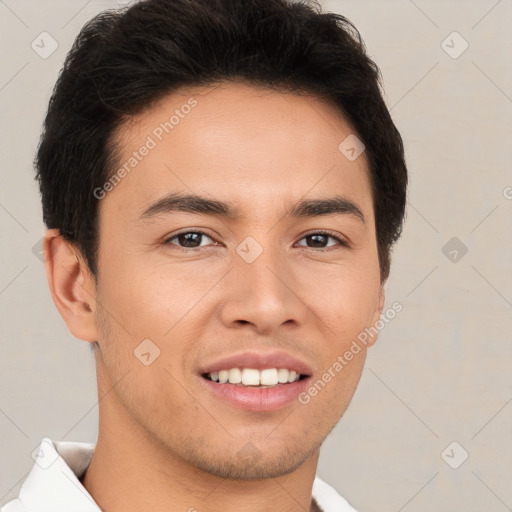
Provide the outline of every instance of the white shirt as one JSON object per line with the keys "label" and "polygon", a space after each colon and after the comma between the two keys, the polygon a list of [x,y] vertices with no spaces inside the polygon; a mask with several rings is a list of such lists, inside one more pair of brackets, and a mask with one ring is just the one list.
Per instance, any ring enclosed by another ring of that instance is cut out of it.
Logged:
{"label": "white shirt", "polygon": [[[1,508],[0,512],[101,512],[100,508],[79,480],[83,476],[91,461],[95,446],[91,443],[85,443],[61,441],[53,441],[45,436],[41,442],[36,458],[36,462],[21,487],[19,497],[9,502]],[[357,512],[334,489],[318,477],[315,477],[312,492],[312,496],[324,512]]]}

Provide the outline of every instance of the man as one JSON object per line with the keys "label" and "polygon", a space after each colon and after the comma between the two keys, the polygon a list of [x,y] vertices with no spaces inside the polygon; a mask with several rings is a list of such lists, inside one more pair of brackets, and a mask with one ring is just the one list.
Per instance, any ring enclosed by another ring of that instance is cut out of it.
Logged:
{"label": "man", "polygon": [[[315,474],[321,445],[347,408],[359,381],[367,350],[376,340],[375,328],[385,304],[384,285],[389,275],[391,246],[399,239],[404,214],[407,178],[402,141],[380,96],[378,67],[367,57],[357,31],[343,16],[324,13],[316,6],[285,0],[145,0],[119,12],[102,12],[83,28],[67,58],[52,96],[36,161],[46,223],[45,264],[52,298],[73,336],[91,343],[96,362],[99,402],[99,433],[96,445],[43,439],[37,462],[21,488],[20,495],[1,511],[211,511],[350,511],[354,508]],[[363,331],[373,335],[354,349],[354,342]]]}

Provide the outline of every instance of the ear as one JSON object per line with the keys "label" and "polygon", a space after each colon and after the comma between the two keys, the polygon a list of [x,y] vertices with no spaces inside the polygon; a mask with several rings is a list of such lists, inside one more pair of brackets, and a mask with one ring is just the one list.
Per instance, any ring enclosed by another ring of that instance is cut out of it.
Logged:
{"label": "ear", "polygon": [[367,341],[367,347],[372,346],[376,342],[378,338],[378,334],[379,330],[374,326],[379,320],[383,310],[385,302],[385,294],[384,283],[380,287],[378,296],[376,301],[375,308],[372,320],[371,327],[368,329],[371,333]]}
{"label": "ear", "polygon": [[97,334],[95,318],[96,304],[96,288],[94,279],[80,253],[76,247],[65,240],[56,229],[50,229],[45,235],[43,245],[45,267],[51,295],[56,306],[72,335],[82,340],[92,342],[97,341]]}

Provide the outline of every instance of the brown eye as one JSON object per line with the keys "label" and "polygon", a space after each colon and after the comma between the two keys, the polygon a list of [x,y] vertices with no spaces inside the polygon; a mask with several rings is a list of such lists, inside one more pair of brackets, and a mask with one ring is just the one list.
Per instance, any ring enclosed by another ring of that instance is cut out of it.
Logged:
{"label": "brown eye", "polygon": [[[321,249],[338,245],[343,246],[347,246],[346,242],[335,236],[329,233],[321,232],[314,232],[316,233],[311,233],[302,238],[301,241],[306,239],[311,242],[307,244],[307,247],[312,248]],[[329,244],[329,239],[335,240],[335,244]]]}
{"label": "brown eye", "polygon": [[[210,240],[212,240],[209,236],[202,232],[198,231],[188,231],[177,234],[166,240],[165,240],[164,244],[169,245],[178,245],[178,247],[192,249],[202,247],[201,243],[205,237]],[[173,239],[177,241],[177,243],[172,243]]]}

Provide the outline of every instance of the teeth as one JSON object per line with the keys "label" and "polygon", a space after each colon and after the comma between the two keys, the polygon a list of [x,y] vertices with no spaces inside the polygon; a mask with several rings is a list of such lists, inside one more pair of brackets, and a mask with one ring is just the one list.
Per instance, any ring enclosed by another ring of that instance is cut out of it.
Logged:
{"label": "teeth", "polygon": [[277,385],[278,383],[278,373],[277,369],[273,368],[271,369],[265,369],[260,372],[260,383],[263,385]]}
{"label": "teeth", "polygon": [[300,375],[295,370],[270,368],[261,370],[246,368],[242,369],[238,368],[232,368],[228,370],[215,371],[208,374],[210,380],[224,384],[227,383],[248,386],[274,386],[279,384],[291,383],[300,380]]}
{"label": "teeth", "polygon": [[238,368],[234,368],[229,370],[229,383],[233,384],[237,384],[241,382],[242,382],[242,373]]}
{"label": "teeth", "polygon": [[281,383],[286,383],[288,382],[289,370],[285,369],[279,369],[278,372],[278,382]]}
{"label": "teeth", "polygon": [[260,373],[258,370],[254,369],[243,369],[242,374],[242,381],[241,381],[245,386],[252,385],[256,386],[260,385]]}
{"label": "teeth", "polygon": [[288,381],[290,383],[295,381],[297,377],[297,373],[293,370],[289,372]]}

